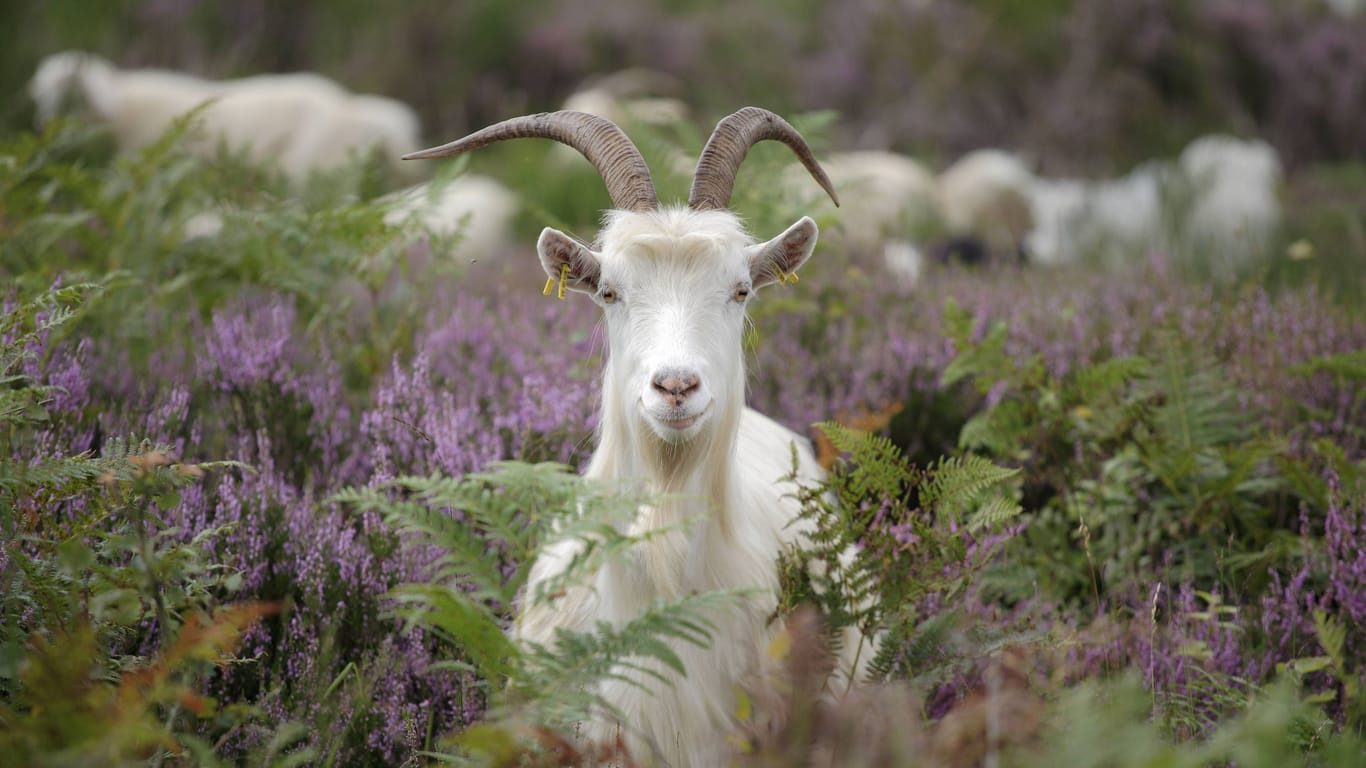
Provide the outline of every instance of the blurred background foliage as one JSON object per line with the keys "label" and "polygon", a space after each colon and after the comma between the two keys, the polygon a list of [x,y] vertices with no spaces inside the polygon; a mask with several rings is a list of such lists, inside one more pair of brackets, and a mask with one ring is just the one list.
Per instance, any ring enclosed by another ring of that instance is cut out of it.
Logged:
{"label": "blurred background foliage", "polygon": [[[1276,148],[1287,171],[1283,245],[1309,238],[1329,269],[1330,296],[1362,282],[1355,263],[1366,250],[1366,109],[1366,14],[1341,17],[1324,0],[976,0],[863,0],[721,3],[710,0],[464,0],[412,0],[396,3],[243,0],[232,4],[183,0],[44,1],[0,0],[0,126],[13,131],[34,125],[25,85],[42,56],[69,48],[99,53],[120,67],[160,67],[218,79],[270,72],[317,71],[356,91],[393,96],[418,110],[425,141],[438,144],[508,116],[558,108],[584,82],[627,67],[646,67],[674,77],[666,90],[692,107],[695,132],[668,135],[693,153],[714,120],[743,104],[761,104],[785,115],[830,110],[835,119],[823,133],[826,149],[891,149],[941,168],[973,148],[997,147],[1019,152],[1045,177],[1115,177],[1147,159],[1172,157],[1196,136],[1216,132],[1266,139]],[[533,235],[545,222],[590,228],[606,199],[586,168],[575,166],[533,187],[521,229]],[[473,158],[473,166],[506,178],[536,178],[547,157],[536,147],[498,148]],[[1279,259],[1268,277],[1279,284],[1304,282],[1304,265]],[[665,198],[682,195],[688,180],[671,178],[646,146]]]}
{"label": "blurred background foliage", "polygon": [[89,49],[124,67],[163,67],[215,78],[307,70],[321,72],[357,91],[387,94],[416,107],[429,140],[444,140],[509,115],[555,108],[587,77],[630,67],[648,67],[677,77],[678,94],[707,121],[746,103],[761,103],[783,114],[831,108],[840,114],[831,141],[838,147],[887,148],[943,161],[979,146],[1001,146],[1032,154],[1048,175],[1118,172],[1147,157],[1172,155],[1192,137],[1215,130],[1268,138],[1291,169],[1366,158],[1366,17],[1342,18],[1316,0],[1012,0],[870,0],[722,3],[706,0],[557,0],[368,3],[359,0],[207,3],[188,0],[43,1],[4,0],[0,48],[0,85],[8,128],[28,126],[23,87],[41,56],[61,49]]}

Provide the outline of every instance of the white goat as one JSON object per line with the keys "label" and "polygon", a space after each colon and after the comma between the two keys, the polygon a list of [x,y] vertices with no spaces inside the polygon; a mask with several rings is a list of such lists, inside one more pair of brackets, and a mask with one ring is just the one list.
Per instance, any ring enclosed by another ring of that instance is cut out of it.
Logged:
{"label": "white goat", "polygon": [[1169,227],[1163,214],[1164,165],[1150,162],[1119,178],[1099,181],[1086,181],[1071,179],[1036,179],[1028,191],[1034,226],[1024,239],[1026,252],[1036,264],[1074,263],[1087,256],[1102,265],[1113,267],[1132,262],[1134,256],[1170,246]]}
{"label": "white goat", "polygon": [[434,235],[460,235],[452,257],[458,259],[475,259],[495,253],[510,241],[512,220],[521,204],[518,195],[494,178],[466,173],[444,182],[423,183],[385,196],[378,201],[387,207],[382,223],[390,227],[401,227],[414,222]]}
{"label": "white goat", "polygon": [[[659,505],[639,508],[628,532],[670,531],[613,560],[550,604],[525,605],[514,630],[521,640],[553,645],[555,628],[590,631],[599,620],[619,625],[640,615],[655,602],[716,590],[759,587],[757,595],[709,616],[716,626],[709,649],[677,641],[669,644],[686,664],[686,678],[653,694],[621,680],[605,680],[600,691],[624,716],[620,722],[604,712],[583,727],[591,740],[624,737],[637,757],[658,756],[675,767],[723,765],[736,710],[735,687],[762,680],[767,647],[776,630],[767,622],[776,605],[778,555],[802,539],[788,474],[795,445],[801,479],[811,484],[824,476],[805,439],[745,406],[744,326],[752,293],[795,272],[811,256],[818,226],[805,216],[769,242],[756,242],[727,208],[737,171],[750,146],[767,138],[787,143],[833,199],[834,190],[803,139],[785,120],[765,110],[748,106],[719,122],[698,162],[688,206],[659,206],[646,162],[616,124],[587,114],[562,111],[510,119],[451,143],[409,157],[444,157],[510,138],[548,137],[583,152],[603,176],[616,209],[608,212],[595,247],[549,227],[536,244],[544,271],[569,289],[589,296],[603,310],[610,352],[603,376],[598,443],[585,476],[622,488],[662,494]],[[581,544],[561,539],[545,546],[529,573],[528,592],[565,570]]]}
{"label": "white goat", "polygon": [[1083,180],[1038,178],[1030,186],[1029,199],[1034,226],[1024,239],[1026,253],[1032,262],[1044,265],[1058,265],[1076,261],[1080,251],[1078,229],[1084,225],[1087,201],[1087,184]]}
{"label": "white goat", "polygon": [[937,181],[944,221],[950,235],[982,238],[991,254],[1016,254],[1026,234],[1035,226],[1028,193],[1036,178],[1023,161],[1013,154],[997,149],[979,149],[965,154],[940,174]]}
{"label": "white goat", "polygon": [[254,76],[235,80],[212,81],[165,70],[122,70],[93,54],[70,51],[51,55],[42,61],[29,85],[39,122],[44,124],[70,105],[86,109],[97,119],[109,125],[121,149],[132,149],[155,142],[175,119],[211,100],[199,116],[200,131],[190,133],[190,146],[202,153],[212,153],[220,142],[233,150],[246,150],[253,159],[277,163],[293,179],[300,180],[313,171],[332,168],[346,161],[350,152],[364,152],[378,145],[388,158],[417,148],[419,122],[414,112],[404,104],[388,98],[352,94],[324,76],[304,73]]}
{"label": "white goat", "polygon": [[1278,154],[1269,144],[1259,140],[1243,140],[1223,135],[1208,135],[1191,142],[1182,152],[1177,163],[1180,180],[1189,199],[1177,220],[1181,243],[1188,252],[1202,257],[1220,269],[1236,271],[1237,267],[1264,256],[1269,250],[1282,218],[1278,192],[1282,177],[1282,168]]}
{"label": "white goat", "polygon": [[1278,191],[1282,171],[1277,153],[1266,143],[1210,134],[1189,143],[1176,162],[1156,160],[1143,163],[1122,177],[1096,181],[1036,179],[1028,193],[1036,226],[1025,239],[1029,256],[1038,263],[1073,262],[1088,254],[1107,266],[1120,266],[1151,250],[1168,250],[1181,259],[1199,259],[1226,274],[1266,253],[1281,219]]}
{"label": "white goat", "polygon": [[831,154],[823,164],[833,184],[841,190],[846,205],[837,207],[816,195],[805,193],[799,182],[803,169],[795,166],[787,170],[782,183],[790,203],[807,209],[818,219],[835,221],[834,231],[825,234],[840,249],[865,254],[881,254],[883,263],[890,273],[909,284],[916,282],[923,267],[923,256],[916,245],[928,231],[938,226],[942,215],[934,176],[917,161],[904,155],[886,151],[860,150]]}

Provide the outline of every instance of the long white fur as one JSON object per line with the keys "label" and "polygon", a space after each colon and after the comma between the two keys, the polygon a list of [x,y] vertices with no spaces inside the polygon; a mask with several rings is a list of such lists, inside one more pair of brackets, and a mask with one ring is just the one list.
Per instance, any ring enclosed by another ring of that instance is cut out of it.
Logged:
{"label": "long white fur", "polygon": [[[607,681],[601,691],[625,716],[620,723],[605,714],[584,725],[584,735],[597,740],[624,737],[638,759],[656,755],[673,766],[723,766],[736,710],[736,686],[765,686],[766,648],[777,630],[767,622],[776,605],[778,554],[799,542],[806,528],[792,524],[799,511],[792,484],[779,480],[791,470],[792,447],[796,446],[800,477],[809,484],[824,476],[806,440],[745,405],[745,371],[741,338],[746,320],[744,302],[735,301],[736,286],[758,287],[774,279],[776,265],[789,273],[808,257],[816,236],[816,224],[806,217],[769,243],[756,244],[733,213],[668,207],[654,212],[609,212],[597,246],[564,258],[568,237],[547,228],[538,245],[547,274],[558,277],[561,263],[574,263],[576,276],[599,266],[598,283],[572,280],[573,289],[593,294],[604,312],[611,355],[603,373],[598,445],[584,473],[588,478],[627,489],[665,494],[658,506],[639,508],[629,533],[674,529],[613,561],[553,602],[525,606],[514,630],[521,639],[551,645],[556,627],[587,631],[599,620],[621,625],[659,601],[715,590],[758,587],[757,595],[709,617],[716,626],[709,649],[678,642],[670,644],[686,664],[687,678],[649,692],[621,681]],[[661,421],[659,403],[651,398],[650,378],[661,369],[695,370],[703,381],[681,415],[701,414],[691,426],[676,429]],[[563,539],[547,545],[531,569],[527,594],[564,569],[581,544]],[[616,292],[616,302],[605,303],[599,290],[604,284]]]}
{"label": "long white fur", "polygon": [[212,81],[172,71],[149,69],[122,70],[94,54],[71,51],[50,55],[41,62],[29,86],[40,123],[50,120],[73,101],[109,125],[121,149],[133,149],[155,142],[174,120],[210,100],[214,102],[200,113],[201,132],[190,135],[191,146],[202,153],[212,153],[220,142],[235,150],[246,150],[255,160],[275,162],[293,179],[301,179],[314,171],[335,167],[347,161],[351,154],[379,146],[387,157],[396,158],[418,148],[419,122],[412,109],[398,101],[378,96],[352,94],[330,79],[311,73],[261,75],[233,80]]}

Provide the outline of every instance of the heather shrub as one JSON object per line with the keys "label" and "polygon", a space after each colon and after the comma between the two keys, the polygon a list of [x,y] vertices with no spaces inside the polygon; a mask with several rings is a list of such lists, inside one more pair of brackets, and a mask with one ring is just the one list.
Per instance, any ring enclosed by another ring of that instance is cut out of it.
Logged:
{"label": "heather shrub", "polygon": [[[0,409],[4,453],[0,460],[0,582],[5,586],[0,606],[0,720],[5,726],[0,744],[19,764],[52,765],[79,762],[127,764],[150,757],[195,755],[214,763],[210,737],[252,718],[249,712],[219,707],[203,690],[216,665],[231,661],[241,634],[275,608],[265,603],[226,604],[242,586],[241,574],[213,560],[213,547],[225,537],[226,525],[182,532],[167,524],[164,516],[196,482],[226,463],[178,463],[167,446],[131,439],[111,438],[99,453],[32,454],[30,438],[49,417],[47,403],[80,394],[36,379],[34,364],[48,335],[75,318],[100,286],[84,284],[8,299],[0,326],[0,375],[7,384]],[[286,727],[268,726],[285,743],[297,740]]]}

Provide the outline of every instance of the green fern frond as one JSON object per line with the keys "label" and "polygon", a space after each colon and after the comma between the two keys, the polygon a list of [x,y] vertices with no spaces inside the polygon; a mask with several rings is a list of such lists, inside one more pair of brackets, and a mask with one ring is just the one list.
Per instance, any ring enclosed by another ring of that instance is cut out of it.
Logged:
{"label": "green fern frond", "polygon": [[1155,432],[1166,443],[1187,452],[1210,446],[1235,442],[1245,438],[1248,433],[1247,419],[1236,401],[1237,390],[1222,376],[1218,365],[1198,354],[1188,345],[1175,344],[1167,347],[1167,354],[1146,375],[1135,382],[1138,395],[1155,405],[1150,416]]}
{"label": "green fern frond", "polygon": [[611,704],[594,690],[597,683],[608,678],[649,690],[656,684],[673,685],[676,679],[666,673],[686,674],[683,663],[667,641],[672,640],[707,648],[714,626],[708,616],[748,597],[749,591],[726,591],[695,595],[656,604],[636,618],[616,628],[604,622],[588,633],[557,629],[553,648],[529,643],[523,653],[522,664],[512,686],[513,700],[526,699],[539,721],[563,726],[588,717],[594,709],[612,711]]}
{"label": "green fern frond", "polygon": [[652,499],[602,488],[575,475],[562,465],[506,462],[464,477],[401,477],[377,488],[351,488],[335,494],[327,501],[353,509],[378,511],[397,534],[419,543],[440,547],[443,553],[428,583],[405,585],[394,589],[395,615],[451,645],[460,654],[453,664],[467,664],[492,685],[489,692],[495,712],[553,726],[567,726],[609,706],[600,694],[599,682],[614,680],[649,688],[686,674],[677,644],[707,645],[710,641],[714,613],[752,596],[750,590],[708,593],[656,605],[632,621],[616,626],[604,622],[587,631],[558,630],[550,646],[517,643],[505,633],[512,604],[524,587],[534,557],[547,540],[578,542],[579,550],[561,574],[547,581],[540,592],[520,596],[527,603],[544,600],[598,571],[607,560],[658,536],[675,534],[674,530],[654,531],[640,537],[623,533],[641,504]]}
{"label": "green fern frond", "polygon": [[1136,379],[1147,375],[1152,369],[1151,363],[1143,357],[1134,356],[1113,358],[1077,369],[1072,376],[1071,384],[1081,402],[1089,402],[1103,395],[1115,392]]}
{"label": "green fern frond", "polygon": [[974,511],[969,518],[967,524],[967,530],[973,533],[992,528],[996,528],[1016,517],[1023,511],[1021,505],[1013,499],[1002,496],[994,496]]}
{"label": "green fern frond", "polygon": [[[540,603],[572,587],[584,584],[609,561],[622,554],[653,540],[673,535],[691,522],[684,520],[673,526],[662,526],[639,534],[629,535],[620,532],[625,526],[608,518],[595,515],[586,515],[568,519],[564,525],[557,528],[555,538],[559,541],[570,541],[576,544],[575,550],[561,571],[540,583],[535,593],[527,595],[526,599],[533,603]],[[634,511],[636,505],[621,507],[619,498],[609,512],[619,519],[624,512]]]}
{"label": "green fern frond", "polygon": [[430,583],[403,585],[392,592],[399,605],[398,615],[402,617],[409,627],[420,626],[460,648],[471,660],[485,679],[498,681],[515,672],[519,650],[506,634],[500,620],[487,605],[455,587]]}
{"label": "green fern frond", "polygon": [[968,503],[987,488],[1019,474],[1019,468],[1007,468],[996,465],[988,459],[972,454],[956,457],[943,457],[932,467],[919,490],[922,504],[938,503],[953,507]]}
{"label": "green fern frond", "polygon": [[827,436],[835,450],[846,457],[836,464],[833,474],[840,479],[837,490],[845,503],[864,498],[876,498],[880,494],[888,494],[894,497],[902,497],[918,477],[918,471],[905,461],[901,451],[889,438],[849,428],[834,422],[821,422],[815,426]]}
{"label": "green fern frond", "polygon": [[[786,554],[780,561],[781,586],[780,615],[805,603],[817,606],[825,618],[828,640],[837,651],[846,628],[858,628],[864,637],[879,637],[876,649],[868,649],[874,679],[909,673],[900,653],[919,625],[914,611],[925,597],[934,593],[949,601],[963,590],[972,574],[991,558],[967,559],[968,536],[1000,527],[1021,510],[1006,491],[987,496],[991,489],[1020,473],[975,455],[942,459],[924,470],[909,463],[889,439],[832,424],[820,424],[831,444],[847,458],[836,464],[825,481],[813,487],[800,487],[795,496],[802,505],[801,518],[815,524],[800,551]],[[969,510],[973,512],[964,527],[957,524]]]}

